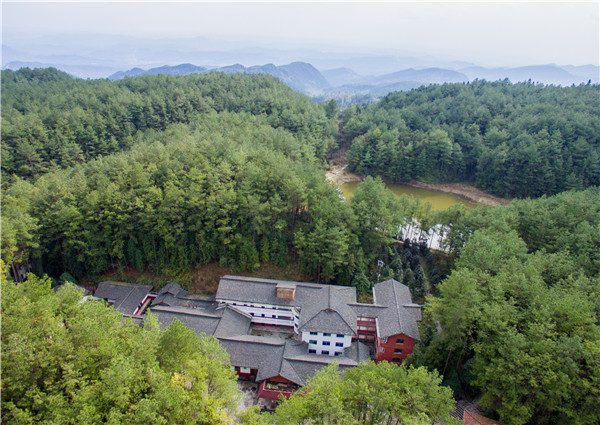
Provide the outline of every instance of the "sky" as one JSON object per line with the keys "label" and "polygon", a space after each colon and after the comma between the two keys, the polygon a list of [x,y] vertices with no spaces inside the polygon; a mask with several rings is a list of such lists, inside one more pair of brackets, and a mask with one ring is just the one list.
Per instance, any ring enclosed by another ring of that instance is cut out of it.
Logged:
{"label": "sky", "polygon": [[239,42],[240,48],[253,43],[261,47],[282,48],[316,48],[326,51],[396,52],[400,54],[425,54],[486,65],[513,66],[529,64],[599,65],[599,26],[600,4],[598,0],[559,2],[498,2],[482,1],[460,2],[415,2],[399,1],[377,2],[295,2],[279,1],[257,2],[204,2],[198,1],[176,2],[105,2],[35,2],[2,0],[2,35],[61,34],[114,34],[140,37],[169,38],[202,36]]}

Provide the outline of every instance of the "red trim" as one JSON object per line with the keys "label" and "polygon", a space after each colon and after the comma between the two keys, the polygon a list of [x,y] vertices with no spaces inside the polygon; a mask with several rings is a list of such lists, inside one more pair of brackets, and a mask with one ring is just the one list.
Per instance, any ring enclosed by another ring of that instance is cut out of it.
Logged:
{"label": "red trim", "polygon": [[140,305],[133,313],[133,315],[138,315],[142,313],[147,307],[150,303],[150,302],[156,298],[156,295],[152,294],[147,294],[142,301]]}
{"label": "red trim", "polygon": [[259,398],[262,398],[272,400],[280,400],[280,395],[287,399],[295,392],[279,391],[269,390],[265,389],[265,383],[268,381],[263,381],[260,385],[258,393]]}

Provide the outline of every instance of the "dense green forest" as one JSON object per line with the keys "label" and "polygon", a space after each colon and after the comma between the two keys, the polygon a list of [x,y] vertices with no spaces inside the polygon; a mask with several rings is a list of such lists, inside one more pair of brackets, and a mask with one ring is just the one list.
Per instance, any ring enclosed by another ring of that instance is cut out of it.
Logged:
{"label": "dense green forest", "polygon": [[228,356],[216,339],[200,337],[177,321],[162,332],[155,317],[147,316],[142,327],[129,320],[124,322],[122,316],[107,304],[93,301],[81,302],[81,289],[69,284],[54,294],[49,280],[32,277],[19,285],[7,280],[2,269],[2,423],[18,425],[41,423],[80,424],[213,424],[222,423],[236,414],[240,392],[236,385],[236,375],[230,368]]}
{"label": "dense green forest", "polygon": [[401,182],[416,180],[435,182],[467,181],[493,194],[510,197],[537,197],[600,184],[600,87],[596,85],[583,85],[563,88],[525,83],[512,84],[507,80],[495,82],[476,81],[471,83],[434,85],[406,92],[392,92],[375,105],[350,107],[344,111],[341,131],[348,149],[347,158],[350,169],[360,174],[378,175],[390,181]]}
{"label": "dense green forest", "polygon": [[324,111],[306,97],[293,91],[276,79],[265,75],[254,76],[238,74],[225,76],[221,74],[191,75],[184,78],[165,75],[124,79],[118,82],[103,80],[79,80],[53,68],[28,70],[24,68],[18,71],[2,71],[2,164],[3,180],[12,175],[31,178],[55,169],[69,167],[88,160],[127,149],[133,144],[136,134],[149,130],[163,131],[172,123],[190,123],[199,116],[212,112],[244,112],[265,117],[268,125],[289,130],[304,142],[305,149],[312,150],[317,158],[326,159],[335,142],[336,125],[325,116]]}
{"label": "dense green forest", "polygon": [[[482,403],[506,424],[599,423],[600,384],[600,188],[579,189],[600,184],[598,86],[560,88],[502,82],[444,85],[391,94],[375,106],[347,108],[342,114],[338,142],[335,104],[317,105],[270,77],[220,74],[129,78],[118,82],[76,80],[54,69],[2,72],[2,258],[10,269],[26,264],[39,276],[82,278],[128,267],[164,274],[184,272],[213,261],[240,271],[256,269],[260,263],[295,264],[317,281],[350,285],[367,294],[377,279],[394,278],[408,285],[417,301],[427,304],[421,331],[423,341],[409,360],[415,367],[392,372],[369,365],[342,381],[329,369],[309,383],[308,396],[282,404],[281,420],[294,413],[298,423],[342,418],[350,423],[358,417],[374,423],[384,415],[416,414],[392,402],[404,390],[395,387],[374,411],[361,410],[353,391],[372,382],[374,394],[389,382],[422,382],[437,388],[437,370],[446,386],[467,396],[483,395]],[[183,423],[195,415],[231,415],[231,404],[198,398],[190,379],[203,388],[206,370],[189,370],[174,353],[144,351],[135,357],[140,348],[167,337],[157,329],[113,326],[118,317],[89,303],[80,304],[73,289],[51,295],[48,280],[32,277],[22,284],[2,283],[3,416],[9,411],[14,424],[55,419],[45,406],[55,402],[58,412],[76,423],[104,421],[131,423],[129,406],[147,415],[149,423]],[[542,197],[516,201],[502,207],[453,208],[436,213],[413,198],[395,198],[379,177],[366,177],[348,202],[325,178],[323,167],[337,147],[347,150],[348,164],[360,173],[378,175],[388,180],[469,181],[499,195]],[[448,229],[448,253],[431,253],[424,247],[395,239],[398,225],[414,218],[426,228],[441,223]],[[62,360],[64,352],[103,331],[100,345]],[[112,372],[106,376],[71,357],[81,355]],[[444,416],[425,403],[418,410],[429,419]],[[121,372],[127,379],[122,394],[111,380]],[[227,373],[221,376],[224,401],[231,396]],[[103,399],[86,410],[80,407],[101,392]],[[170,338],[192,344],[181,328]],[[323,398],[335,401],[331,410],[320,410]],[[247,423],[260,423],[264,418],[248,414]],[[97,320],[112,330],[91,330]],[[227,361],[220,358],[201,361],[222,365]],[[443,389],[430,395],[446,401]],[[122,349],[123,359],[108,355]],[[194,351],[212,342],[202,340]],[[46,329],[59,324],[54,334]]]}
{"label": "dense green forest", "polygon": [[[564,423],[595,424],[600,421],[600,349],[600,188],[593,188],[579,192],[571,191],[549,198],[515,201],[505,207],[479,207],[471,212],[459,207],[445,212],[458,255],[451,273],[439,286],[439,297],[431,297],[425,306],[429,317],[422,333],[424,344],[413,355],[411,363],[437,369],[445,376],[445,383],[467,394],[484,394],[481,403],[499,414],[501,421],[507,424],[553,424]],[[439,321],[443,331],[437,333],[435,321]]]}

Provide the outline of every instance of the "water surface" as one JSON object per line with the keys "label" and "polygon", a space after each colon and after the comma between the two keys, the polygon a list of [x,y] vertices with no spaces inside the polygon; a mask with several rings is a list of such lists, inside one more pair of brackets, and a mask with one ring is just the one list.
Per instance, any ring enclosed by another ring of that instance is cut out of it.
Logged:
{"label": "water surface", "polygon": [[[465,199],[456,195],[439,191],[419,188],[402,184],[386,184],[386,187],[389,189],[398,197],[404,194],[414,196],[420,198],[422,202],[428,202],[432,204],[432,210],[444,210],[459,203],[471,208],[476,207],[476,203]],[[350,199],[353,195],[354,191],[360,182],[348,182],[339,187],[346,199]]]}

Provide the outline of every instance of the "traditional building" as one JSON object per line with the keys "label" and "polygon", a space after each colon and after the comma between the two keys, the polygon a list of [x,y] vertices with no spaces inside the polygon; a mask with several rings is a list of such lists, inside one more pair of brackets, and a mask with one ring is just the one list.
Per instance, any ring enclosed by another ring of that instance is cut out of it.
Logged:
{"label": "traditional building", "polygon": [[[335,361],[342,371],[370,359],[399,363],[411,353],[415,341],[420,339],[416,322],[421,319],[420,306],[412,303],[409,288],[396,281],[390,280],[376,284],[373,290],[374,304],[357,303],[356,288],[303,282],[294,282],[235,276],[223,276],[214,299],[208,300],[189,295],[177,283],[170,283],[151,299],[150,311],[157,316],[162,328],[168,327],[176,318],[198,334],[211,335],[218,339],[229,355],[231,364],[240,377],[253,380],[260,384],[259,397],[276,401],[281,394],[286,398],[320,369]],[[139,315],[147,304],[149,290],[146,286],[136,291],[128,287],[137,285],[122,285],[119,289],[106,283],[98,288],[103,298],[111,302],[121,311],[134,311]]]}
{"label": "traditional building", "polygon": [[151,293],[152,285],[145,285],[125,284],[106,281],[99,284],[94,294],[95,297],[104,300],[126,316],[136,316],[141,314],[150,304],[155,297],[155,295]]}

